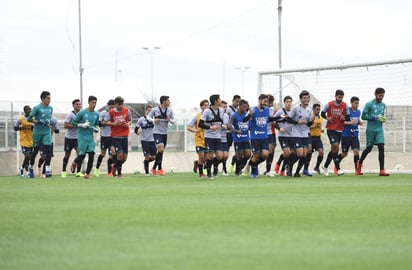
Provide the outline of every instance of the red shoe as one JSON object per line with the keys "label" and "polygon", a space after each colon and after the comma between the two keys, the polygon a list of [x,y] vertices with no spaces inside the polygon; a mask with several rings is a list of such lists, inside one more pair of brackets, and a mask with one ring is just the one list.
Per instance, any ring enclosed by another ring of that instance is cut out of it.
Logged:
{"label": "red shoe", "polygon": [[279,174],[280,166],[280,165],[276,163],[274,170],[276,174]]}
{"label": "red shoe", "polygon": [[362,163],[359,161],[358,161],[356,170],[355,174],[358,173],[357,175],[363,175],[362,170],[361,172],[362,168]]}
{"label": "red shoe", "polygon": [[85,174],[84,177],[86,179],[91,179],[91,176],[89,174]]}
{"label": "red shoe", "polygon": [[113,175],[110,171],[108,174],[109,177],[113,177]]}
{"label": "red shoe", "polygon": [[157,171],[156,170],[152,168],[151,171],[153,176],[157,176]]}
{"label": "red shoe", "polygon": [[116,168],[115,164],[111,164],[111,172],[112,176],[116,176]]}
{"label": "red shoe", "polygon": [[355,175],[362,175],[364,174],[357,169],[355,169]]}
{"label": "red shoe", "polygon": [[158,170],[159,175],[161,176],[165,176],[165,173],[163,169],[159,169],[161,170]]}
{"label": "red shoe", "polygon": [[388,176],[391,175],[384,170],[380,170],[379,175],[380,176]]}
{"label": "red shoe", "polygon": [[281,171],[280,174],[280,176],[285,176],[285,171]]}
{"label": "red shoe", "polygon": [[196,160],[192,163],[194,164],[193,167],[193,172],[196,173],[197,173],[198,167],[198,161]]}
{"label": "red shoe", "polygon": [[335,164],[333,168],[335,174],[338,174],[338,171]]}

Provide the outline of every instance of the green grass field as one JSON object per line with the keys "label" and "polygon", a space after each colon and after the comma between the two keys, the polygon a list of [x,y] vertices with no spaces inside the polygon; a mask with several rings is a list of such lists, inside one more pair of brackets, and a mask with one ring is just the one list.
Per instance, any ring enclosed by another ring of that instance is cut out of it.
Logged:
{"label": "green grass field", "polygon": [[221,176],[212,181],[200,180],[191,173],[176,173],[161,177],[145,177],[141,175],[128,175],[122,180],[102,176],[91,180],[77,179],[73,177],[29,180],[16,177],[0,177],[0,269],[223,269],[412,269],[412,177],[408,175],[393,175],[386,177],[371,175],[356,177],[352,175],[304,178],[277,177],[273,178],[225,177]]}

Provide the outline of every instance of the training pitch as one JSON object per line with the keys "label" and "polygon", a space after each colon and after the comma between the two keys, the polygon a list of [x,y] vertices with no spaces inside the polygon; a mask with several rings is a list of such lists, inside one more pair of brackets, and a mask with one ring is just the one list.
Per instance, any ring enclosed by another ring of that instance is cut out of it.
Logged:
{"label": "training pitch", "polygon": [[164,177],[146,177],[141,174],[129,175],[120,180],[103,176],[89,180],[68,176],[65,180],[56,175],[49,179],[22,179],[18,177],[0,177],[0,269],[152,269],[345,269],[412,269],[412,175],[392,175],[388,177],[379,177],[375,174],[358,177],[351,175],[325,177],[321,176],[296,178],[280,177],[271,178],[262,176],[255,179],[248,177],[220,176],[214,180],[200,180],[196,175],[189,173],[170,173]]}

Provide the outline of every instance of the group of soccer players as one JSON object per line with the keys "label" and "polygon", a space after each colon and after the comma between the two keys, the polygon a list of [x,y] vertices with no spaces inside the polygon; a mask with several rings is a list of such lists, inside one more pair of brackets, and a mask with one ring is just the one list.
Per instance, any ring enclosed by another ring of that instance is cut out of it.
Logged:
{"label": "group of soccer players", "polygon": [[[292,107],[293,100],[291,96],[284,97],[284,107],[278,110],[273,109],[273,96],[262,94],[258,97],[258,105],[251,108],[248,102],[237,95],[233,96],[232,105],[228,108],[226,102],[222,101],[219,95],[214,95],[200,102],[201,111],[189,122],[188,130],[195,133],[195,144],[198,158],[194,163],[194,172],[198,172],[201,178],[213,179],[218,173],[218,164],[223,162],[223,175],[228,175],[226,168],[227,153],[233,142],[235,154],[229,168],[229,173],[233,172],[231,166],[235,165],[234,175],[239,176],[250,170],[250,176],[255,179],[259,174],[259,163],[266,162],[266,168],[264,175],[275,176],[271,169],[276,143],[276,133],[282,152],[274,168],[275,174],[300,177],[302,169],[305,176],[312,176],[309,167],[313,152],[318,152],[316,163],[313,170],[320,174],[329,175],[329,164],[334,161],[334,172],[338,175],[342,175],[341,162],[352,148],[354,156],[355,175],[362,175],[362,164],[374,145],[378,145],[379,157],[379,176],[388,176],[384,166],[384,137],[382,124],[386,121],[385,113],[386,107],[382,101],[386,91],[382,88],[376,88],[375,93],[375,98],[367,103],[361,113],[359,109],[359,98],[355,96],[351,97],[349,106],[343,101],[344,95],[343,90],[336,90],[335,99],[325,104],[322,110],[320,104],[310,105],[310,93],[304,89],[299,95],[299,103]],[[366,148],[360,156],[359,125],[363,125],[363,120],[367,120],[366,137]],[[327,134],[331,147],[323,165],[324,148],[321,138],[323,130],[323,121],[326,121]],[[297,168],[292,169],[297,162]]]}

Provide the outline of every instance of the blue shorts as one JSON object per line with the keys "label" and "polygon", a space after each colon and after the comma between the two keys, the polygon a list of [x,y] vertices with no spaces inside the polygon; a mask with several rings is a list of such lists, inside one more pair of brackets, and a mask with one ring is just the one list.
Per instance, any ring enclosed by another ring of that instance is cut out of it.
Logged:
{"label": "blue shorts", "polygon": [[308,146],[308,139],[306,136],[305,138],[301,137],[291,137],[290,140],[291,145],[293,149],[303,148],[307,148]]}
{"label": "blue shorts", "polygon": [[156,145],[154,141],[141,141],[142,150],[145,157],[146,156],[155,156],[157,154],[157,150]]}
{"label": "blue shorts", "polygon": [[26,147],[22,146],[21,149],[23,154],[26,155],[31,155],[32,153],[33,147]]}
{"label": "blue shorts", "polygon": [[103,150],[109,149],[110,151],[110,147],[112,146],[112,139],[111,137],[101,136],[100,145],[100,149]]}
{"label": "blue shorts", "polygon": [[196,146],[196,153],[198,154],[207,152],[206,151],[206,149],[205,148],[200,146]]}
{"label": "blue shorts", "polygon": [[205,138],[206,153],[212,152],[216,152],[219,151],[223,152],[223,146],[221,140],[221,138]]}
{"label": "blue shorts", "polygon": [[113,137],[112,140],[112,145],[114,146],[115,150],[116,153],[123,152],[124,154],[128,154],[128,137]]}
{"label": "blue shorts", "polygon": [[224,152],[228,152],[229,150],[229,146],[227,142],[228,141],[222,141],[222,151]]}
{"label": "blue shorts", "polygon": [[327,134],[330,142],[330,144],[339,144],[341,142],[342,132],[339,132],[335,130],[327,130]]}
{"label": "blue shorts", "polygon": [[291,143],[291,137],[284,137],[278,136],[279,143],[282,149],[291,148],[292,144]]}
{"label": "blue shorts", "polygon": [[252,139],[251,142],[252,149],[252,153],[259,153],[265,150],[268,151],[269,151],[269,144],[267,139]]}
{"label": "blue shorts", "polygon": [[323,147],[323,143],[320,136],[312,136],[311,138],[312,150],[315,151],[323,150],[324,146]]}
{"label": "blue shorts", "polygon": [[69,152],[73,150],[74,149],[76,149],[77,151],[78,145],[78,139],[65,138],[64,146],[64,150],[65,152]]}
{"label": "blue shorts", "polygon": [[234,142],[234,146],[235,152],[239,152],[247,150],[251,150],[251,146],[250,141],[246,141],[244,142]]}
{"label": "blue shorts", "polygon": [[165,148],[166,147],[167,141],[167,134],[153,134],[153,136],[155,143],[156,146],[162,144],[163,144]]}
{"label": "blue shorts", "polygon": [[342,137],[342,142],[341,144],[342,152],[348,152],[350,147],[353,150],[351,151],[360,150],[360,145],[359,138],[357,137]]}

